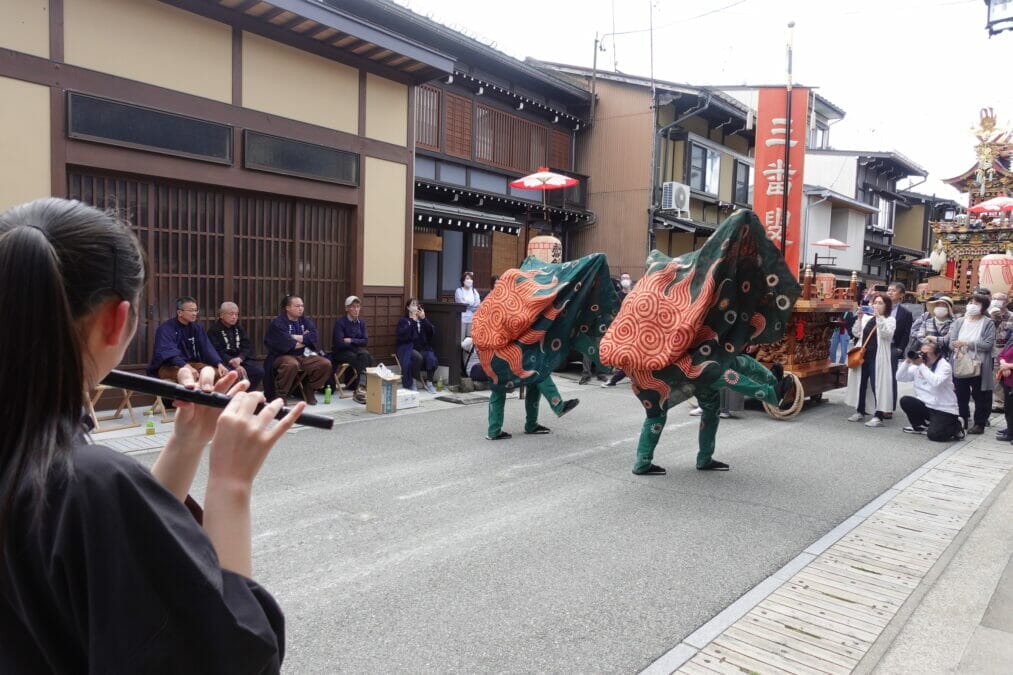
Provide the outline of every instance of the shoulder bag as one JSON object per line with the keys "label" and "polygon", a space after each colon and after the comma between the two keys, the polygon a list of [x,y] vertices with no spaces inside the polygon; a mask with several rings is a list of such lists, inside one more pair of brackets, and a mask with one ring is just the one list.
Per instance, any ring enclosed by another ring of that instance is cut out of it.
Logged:
{"label": "shoulder bag", "polygon": [[859,368],[863,365],[865,354],[867,344],[876,332],[877,326],[874,325],[873,329],[870,332],[861,346],[851,347],[847,353],[847,364],[849,369]]}
{"label": "shoulder bag", "polygon": [[953,377],[961,379],[967,378],[980,377],[981,371],[981,361],[977,357],[976,351],[965,346],[954,350]]}

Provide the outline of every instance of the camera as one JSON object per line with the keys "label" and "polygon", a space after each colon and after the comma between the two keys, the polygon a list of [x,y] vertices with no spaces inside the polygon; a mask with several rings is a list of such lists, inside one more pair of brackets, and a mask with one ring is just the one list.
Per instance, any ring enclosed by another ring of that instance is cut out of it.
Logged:
{"label": "camera", "polygon": [[914,350],[908,350],[907,355],[908,358],[914,360],[921,359],[922,355],[920,351]]}

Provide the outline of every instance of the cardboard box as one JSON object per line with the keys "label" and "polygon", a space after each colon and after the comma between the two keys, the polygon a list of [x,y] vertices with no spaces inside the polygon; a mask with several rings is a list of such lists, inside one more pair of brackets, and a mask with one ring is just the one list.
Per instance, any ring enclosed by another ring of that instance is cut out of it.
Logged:
{"label": "cardboard box", "polygon": [[410,390],[409,389],[399,388],[396,395],[396,409],[401,410],[419,407],[419,392]]}
{"label": "cardboard box", "polygon": [[366,405],[367,411],[377,414],[385,414],[397,412],[397,396],[398,384],[402,378],[398,375],[381,375],[377,368],[366,368]]}

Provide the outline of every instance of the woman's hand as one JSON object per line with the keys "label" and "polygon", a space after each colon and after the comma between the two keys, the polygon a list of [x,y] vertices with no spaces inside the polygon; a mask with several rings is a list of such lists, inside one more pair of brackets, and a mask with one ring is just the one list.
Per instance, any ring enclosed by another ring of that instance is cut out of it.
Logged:
{"label": "woman's hand", "polygon": [[272,446],[292,425],[306,405],[302,402],[293,407],[292,411],[271,428],[272,421],[282,406],[282,399],[276,399],[264,407],[260,413],[254,414],[256,406],[264,401],[263,393],[238,392],[219,418],[211,446],[208,482],[205,497],[204,527],[215,549],[222,567],[248,577],[252,576],[251,531],[250,504],[252,483]]}
{"label": "woman's hand", "polygon": [[[202,449],[214,436],[217,421],[222,412],[221,409],[176,400],[177,411],[173,431],[173,435],[183,448]],[[215,370],[208,365],[199,373],[199,382],[195,382],[191,370],[186,368],[180,369],[178,377],[179,383],[189,389],[199,389],[206,392],[224,393],[230,396],[246,391],[249,386],[249,380],[238,381],[239,375],[236,371],[230,371],[215,384]]]}
{"label": "woman's hand", "polygon": [[273,445],[293,424],[305,407],[304,401],[299,403],[281,420],[272,427],[272,422],[283,406],[283,400],[278,398],[269,403],[258,413],[253,412],[257,406],[266,400],[261,392],[238,392],[218,419],[211,446],[209,472],[209,491],[212,484],[234,488],[249,488]]}

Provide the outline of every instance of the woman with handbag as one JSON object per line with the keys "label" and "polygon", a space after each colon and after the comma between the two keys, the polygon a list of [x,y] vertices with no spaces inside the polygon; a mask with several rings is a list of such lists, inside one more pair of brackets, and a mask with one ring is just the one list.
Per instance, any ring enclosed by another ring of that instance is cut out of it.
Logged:
{"label": "woman with handbag", "polygon": [[[926,336],[927,340],[934,342],[949,350],[959,411],[968,434],[982,434],[988,423],[994,386],[993,371],[993,348],[995,341],[995,323],[983,313],[990,300],[988,296],[980,293],[974,293],[966,306],[965,315],[955,320],[946,336]],[[969,404],[972,398],[975,405],[973,424],[968,424],[971,420]]]}
{"label": "woman with handbag", "polygon": [[860,320],[855,320],[851,333],[860,340],[861,360],[857,359],[853,348],[849,352],[849,372],[845,404],[856,408],[856,412],[849,417],[847,421],[860,422],[868,414],[867,409],[874,405],[874,417],[864,424],[869,427],[882,427],[884,414],[893,412],[896,406],[894,376],[891,359],[891,344],[896,328],[896,319],[891,316],[892,304],[889,297],[876,294],[868,306],[861,307]]}

